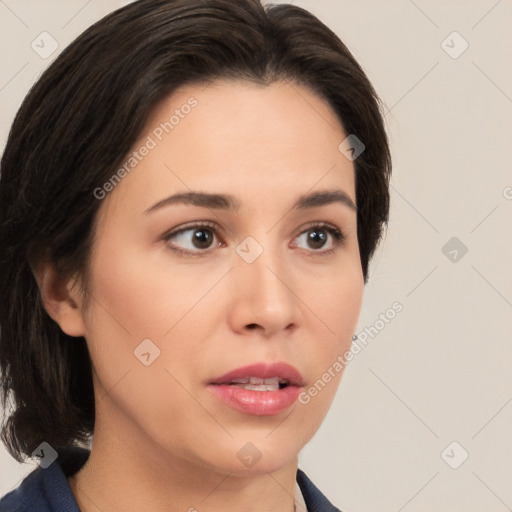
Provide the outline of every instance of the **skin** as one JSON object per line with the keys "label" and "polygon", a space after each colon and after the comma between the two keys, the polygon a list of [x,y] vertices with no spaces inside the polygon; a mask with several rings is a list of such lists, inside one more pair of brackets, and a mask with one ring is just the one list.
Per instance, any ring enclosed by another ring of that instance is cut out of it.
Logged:
{"label": "skin", "polygon": [[[44,266],[36,273],[48,312],[68,335],[86,337],[93,366],[96,407],[96,423],[90,459],[83,469],[68,481],[82,511],[249,511],[292,511],[299,452],[320,426],[334,398],[342,371],[306,405],[297,402],[279,415],[253,416],[230,408],[207,389],[207,382],[233,369],[255,362],[284,361],[298,368],[309,388],[349,348],[361,308],[364,286],[358,246],[356,212],[344,204],[336,203],[300,211],[290,210],[298,196],[314,191],[336,189],[344,191],[355,203],[354,166],[337,148],[346,136],[335,114],[324,100],[303,87],[282,82],[263,86],[244,81],[219,81],[206,87],[187,85],[178,90],[155,110],[134,149],[139,148],[154,129],[192,96],[199,104],[103,199],[98,214],[87,301],[82,300],[76,280],[62,281],[50,266]],[[242,205],[236,212],[176,203],[144,214],[149,207],[174,193],[192,191],[233,194]],[[212,244],[194,245],[195,228],[167,241],[161,239],[167,231],[201,221],[214,222]],[[330,222],[344,233],[346,242],[336,247],[333,236],[325,231],[326,241],[315,246],[306,239],[318,222]],[[148,367],[135,357],[134,350],[147,337],[160,349],[160,356]],[[249,264],[234,250],[249,235],[263,247],[262,255]],[[263,457],[250,468],[242,464],[236,454],[248,441],[255,445]],[[172,247],[201,252],[200,256],[176,253]]]}

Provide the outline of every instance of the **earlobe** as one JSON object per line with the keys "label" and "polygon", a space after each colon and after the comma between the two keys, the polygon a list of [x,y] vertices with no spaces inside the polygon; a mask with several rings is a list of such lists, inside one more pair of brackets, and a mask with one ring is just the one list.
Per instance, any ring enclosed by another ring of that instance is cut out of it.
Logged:
{"label": "earlobe", "polygon": [[78,286],[76,278],[64,278],[55,268],[53,264],[46,262],[39,265],[33,272],[39,288],[42,301],[45,309],[48,314],[60,327],[65,334],[76,337],[85,336],[85,329],[82,302],[78,292]]}

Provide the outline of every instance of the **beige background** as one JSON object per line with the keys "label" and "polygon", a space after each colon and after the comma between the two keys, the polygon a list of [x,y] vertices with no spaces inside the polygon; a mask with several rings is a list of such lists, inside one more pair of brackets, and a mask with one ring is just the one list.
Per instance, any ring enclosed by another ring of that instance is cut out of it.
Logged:
{"label": "beige background", "polygon": [[[391,220],[386,239],[374,261],[357,333],[373,325],[398,300],[404,309],[374,335],[347,368],[336,399],[321,429],[300,455],[300,467],[343,512],[430,511],[500,512],[512,508],[512,342],[512,272],[511,268],[512,158],[512,1],[370,0],[298,0],[291,2],[311,10],[340,36],[363,66],[389,109],[387,117],[394,159]],[[90,0],[0,0],[1,67],[0,86],[2,148],[15,112],[29,88],[57,53],[94,21],[127,2]],[[15,487],[33,466],[16,464],[3,449],[0,453],[0,495]],[[44,30],[59,43],[59,49],[45,61],[29,45]],[[455,470],[448,466],[458,464],[466,451],[470,457]],[[441,250],[453,236],[457,245]],[[470,46],[459,57],[466,41]],[[469,250],[463,256],[461,243]],[[455,440],[458,444],[443,452]]]}

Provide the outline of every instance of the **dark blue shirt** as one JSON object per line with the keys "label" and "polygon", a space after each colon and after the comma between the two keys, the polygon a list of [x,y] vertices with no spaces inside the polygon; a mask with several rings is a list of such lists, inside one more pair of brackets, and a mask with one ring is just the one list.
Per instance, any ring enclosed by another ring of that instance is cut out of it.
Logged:
{"label": "dark blue shirt", "polygon": [[[0,512],[80,512],[79,508],[66,478],[76,473],[85,464],[90,452],[81,448],[77,448],[61,458],[62,452],[59,452],[59,458],[46,469],[39,467],[26,476],[18,487],[4,496],[0,501]],[[296,480],[300,488],[309,512],[341,512],[338,508],[334,507],[311,481],[302,470],[298,469]]]}

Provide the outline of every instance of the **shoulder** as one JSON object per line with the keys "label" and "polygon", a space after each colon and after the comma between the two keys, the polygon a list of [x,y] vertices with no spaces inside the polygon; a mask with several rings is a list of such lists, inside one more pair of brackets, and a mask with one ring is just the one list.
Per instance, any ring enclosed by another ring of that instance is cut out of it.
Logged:
{"label": "shoulder", "polygon": [[307,507],[307,512],[341,512],[340,509],[336,508],[327,498],[315,485],[301,469],[297,469],[297,482],[299,485]]}
{"label": "shoulder", "polygon": [[47,488],[49,481],[54,481],[54,475],[49,473],[54,473],[53,465],[44,470],[40,467],[38,467],[26,476],[18,487],[8,493],[0,499],[0,512],[35,512],[36,510],[40,512],[48,512],[53,511],[48,502],[45,495],[45,488]]}
{"label": "shoulder", "polygon": [[66,453],[61,452],[58,459],[48,467],[44,469],[40,466],[27,475],[19,485],[0,499],[0,512],[80,512],[67,480],[67,476],[74,473],[86,461],[89,451],[78,448]]}

